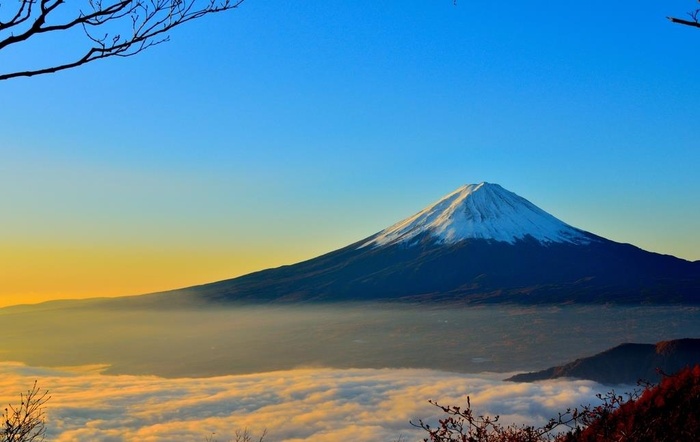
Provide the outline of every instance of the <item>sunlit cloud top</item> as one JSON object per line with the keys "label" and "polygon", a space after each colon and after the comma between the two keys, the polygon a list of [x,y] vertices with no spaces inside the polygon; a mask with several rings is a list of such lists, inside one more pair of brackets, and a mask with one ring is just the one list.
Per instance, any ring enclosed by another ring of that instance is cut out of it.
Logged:
{"label": "sunlit cloud top", "polygon": [[595,393],[605,391],[605,387],[588,381],[563,381],[528,384],[500,382],[502,375],[465,375],[429,370],[354,370],[304,369],[246,375],[191,379],[166,379],[149,376],[106,376],[90,370],[76,371],[34,368],[14,363],[0,363],[0,403],[16,402],[23,385],[29,388],[35,379],[39,379],[41,388],[50,390],[51,399],[46,406],[48,437],[58,442],[88,440],[97,442],[118,441],[144,441],[203,440],[214,432],[219,441],[232,438],[236,430],[249,429],[254,435],[268,429],[268,440],[294,442],[353,440],[358,441],[392,441],[403,435],[406,441],[420,440],[424,435],[409,424],[420,419],[435,423],[440,411],[426,402],[431,399],[447,404],[464,404],[467,394],[480,413],[501,414],[503,422],[542,423],[569,407],[595,402]]}

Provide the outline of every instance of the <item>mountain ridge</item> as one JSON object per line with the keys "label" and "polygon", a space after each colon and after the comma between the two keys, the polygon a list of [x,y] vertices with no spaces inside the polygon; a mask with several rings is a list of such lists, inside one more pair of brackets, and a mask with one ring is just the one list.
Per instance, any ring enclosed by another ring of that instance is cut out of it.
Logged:
{"label": "mountain ridge", "polygon": [[541,380],[561,378],[572,378],[592,380],[603,384],[633,384],[640,380],[655,382],[659,381],[663,374],[673,374],[687,366],[691,367],[700,363],[700,339],[687,338],[673,340],[661,341],[654,344],[624,343],[594,355],[577,359],[571,362],[536,372],[522,373],[510,377],[505,381],[524,382],[533,382]]}

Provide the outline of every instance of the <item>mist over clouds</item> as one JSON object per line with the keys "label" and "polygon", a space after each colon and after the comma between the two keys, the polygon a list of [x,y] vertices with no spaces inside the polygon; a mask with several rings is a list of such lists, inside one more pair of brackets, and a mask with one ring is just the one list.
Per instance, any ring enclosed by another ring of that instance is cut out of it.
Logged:
{"label": "mist over clouds", "polygon": [[693,307],[605,307],[599,306],[537,307],[507,306],[475,307],[374,305],[278,306],[217,307],[177,309],[135,309],[117,308],[112,305],[56,303],[28,309],[0,309],[4,337],[0,360],[22,362],[32,366],[68,366],[106,364],[108,374],[157,375],[167,377],[199,377],[287,370],[304,367],[361,368],[423,368],[465,373],[526,371],[539,370],[599,352],[624,342],[654,343],[666,339],[700,336],[700,309]]}
{"label": "mist over clouds", "polygon": [[422,419],[435,422],[440,413],[426,401],[432,399],[447,404],[463,404],[469,394],[473,406],[479,413],[500,414],[505,422],[527,422],[542,423],[568,407],[595,402],[595,394],[607,390],[604,386],[588,381],[552,381],[530,384],[502,382],[503,374],[466,375],[434,370],[414,369],[302,369],[206,378],[168,378],[127,375],[113,376],[101,374],[98,367],[63,369],[36,368],[17,363],[0,363],[0,404],[15,402],[21,392],[39,380],[41,388],[50,390],[51,398],[46,407],[49,440],[60,442],[86,440],[99,442],[132,441],[148,442],[181,440],[202,441],[213,432],[220,442],[232,438],[236,429],[248,428],[255,434],[267,428],[269,441],[394,441],[402,434],[409,441],[420,440],[424,433],[411,427],[409,420]]}

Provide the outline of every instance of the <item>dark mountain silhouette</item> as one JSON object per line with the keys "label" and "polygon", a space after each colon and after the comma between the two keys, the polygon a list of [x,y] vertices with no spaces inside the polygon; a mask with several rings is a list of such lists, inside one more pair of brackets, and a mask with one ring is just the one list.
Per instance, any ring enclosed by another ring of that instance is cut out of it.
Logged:
{"label": "dark mountain silhouette", "polygon": [[232,279],[153,295],[141,302],[158,302],[165,297],[169,303],[206,301],[221,302],[291,303],[303,302],[382,301],[493,303],[505,302],[535,304],[544,303],[696,303],[700,301],[700,263],[645,251],[632,245],[616,243],[566,224],[519,196],[495,184],[482,183],[462,187],[417,214],[357,243],[304,262],[258,272]]}
{"label": "dark mountain silhouette", "polygon": [[625,343],[590,357],[582,358],[560,366],[553,367],[537,372],[519,374],[507,379],[508,381],[527,382],[566,377],[591,380],[606,384],[635,384],[639,379],[655,383],[661,379],[661,373],[672,374],[677,372],[686,367],[692,367],[700,363],[700,339],[688,339],[663,341],[656,344],[645,344]]}

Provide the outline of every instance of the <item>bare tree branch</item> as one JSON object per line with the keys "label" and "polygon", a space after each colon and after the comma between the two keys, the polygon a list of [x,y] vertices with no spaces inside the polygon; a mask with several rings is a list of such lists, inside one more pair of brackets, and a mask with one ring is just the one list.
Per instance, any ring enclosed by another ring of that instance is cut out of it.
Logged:
{"label": "bare tree branch", "polygon": [[32,388],[20,396],[20,404],[16,406],[10,404],[4,411],[2,415],[2,428],[0,428],[0,440],[4,442],[38,442],[44,440],[45,432],[45,418],[43,407],[50,398],[47,391],[42,392],[35,381]]}
{"label": "bare tree branch", "polygon": [[82,54],[66,61],[39,68],[0,73],[0,80],[52,73],[76,67],[95,60],[116,56],[123,57],[133,56],[151,47],[169,40],[168,33],[172,28],[207,15],[236,8],[245,0],[113,0],[106,2],[102,0],[87,0],[83,2],[84,9],[68,10],[67,6],[76,5],[74,1],[69,4],[64,0],[18,0],[16,10],[10,13],[7,20],[3,21],[2,0],[0,0],[0,50],[30,41],[43,34],[82,29],[81,37],[87,47]]}
{"label": "bare tree branch", "polygon": [[700,28],[700,9],[697,9],[686,14],[690,17],[690,20],[677,18],[673,17],[666,17],[673,23],[675,23]]}
{"label": "bare tree branch", "polygon": [[681,24],[689,26],[698,27],[700,28],[700,23],[696,20],[687,20],[671,17],[667,17],[670,21],[674,23]]}

